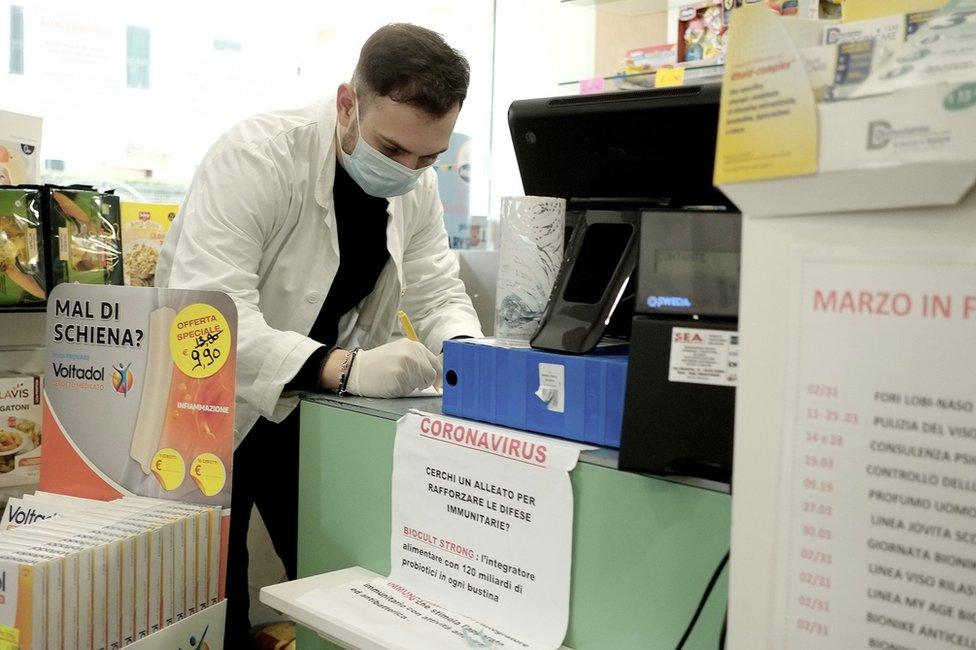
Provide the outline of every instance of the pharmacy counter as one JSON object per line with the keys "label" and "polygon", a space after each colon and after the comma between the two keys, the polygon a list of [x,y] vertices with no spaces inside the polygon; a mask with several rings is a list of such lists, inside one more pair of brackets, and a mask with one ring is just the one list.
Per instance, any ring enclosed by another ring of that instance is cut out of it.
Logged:
{"label": "pharmacy counter", "polygon": [[[673,649],[692,616],[713,571],[729,548],[730,500],[722,485],[705,483],[684,484],[616,470],[615,450],[585,451],[572,475],[574,495],[574,541],[570,624],[565,644],[577,650]],[[358,566],[386,576],[390,569],[391,485],[395,423],[409,408],[440,414],[440,399],[379,400],[310,395],[303,401],[301,414],[299,532],[299,578]],[[722,576],[685,648],[691,650],[716,648],[726,606],[726,575]],[[299,650],[335,647],[308,630],[299,631]]]}

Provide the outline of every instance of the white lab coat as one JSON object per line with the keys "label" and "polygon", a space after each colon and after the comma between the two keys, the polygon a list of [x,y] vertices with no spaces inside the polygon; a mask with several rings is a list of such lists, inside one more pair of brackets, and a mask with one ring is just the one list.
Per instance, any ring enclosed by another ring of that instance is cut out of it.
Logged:
{"label": "white lab coat", "polygon": [[[283,388],[321,343],[307,337],[328,293],[340,262],[332,192],[336,161],[335,142],[336,108],[333,100],[298,110],[257,115],[235,126],[214,144],[197,170],[184,203],[162,249],[156,277],[158,286],[224,291],[232,297],[238,309],[236,440],[238,444],[260,416],[279,422],[298,404],[297,396],[282,397]],[[429,170],[410,193],[389,200],[387,242],[390,257],[369,297],[339,321],[339,346],[369,349],[390,341],[397,330],[397,310],[408,312],[423,343],[437,354],[444,340],[459,336],[480,336],[480,325],[459,275],[457,256],[449,249],[435,171]]]}

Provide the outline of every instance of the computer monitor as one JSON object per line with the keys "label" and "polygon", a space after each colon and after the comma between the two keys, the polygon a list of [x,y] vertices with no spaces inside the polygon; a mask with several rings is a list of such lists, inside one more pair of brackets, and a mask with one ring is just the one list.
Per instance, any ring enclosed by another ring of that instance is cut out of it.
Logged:
{"label": "computer monitor", "polygon": [[712,184],[720,97],[720,83],[672,88],[515,101],[509,109],[508,120],[525,194],[566,198],[574,209],[598,208],[643,209],[655,208],[678,209],[690,206],[721,206],[734,210],[733,204]]}

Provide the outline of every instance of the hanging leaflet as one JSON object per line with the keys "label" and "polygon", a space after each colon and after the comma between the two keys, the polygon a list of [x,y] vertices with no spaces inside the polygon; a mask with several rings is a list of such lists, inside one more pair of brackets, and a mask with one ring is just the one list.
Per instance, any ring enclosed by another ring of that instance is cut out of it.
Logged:
{"label": "hanging leaflet", "polygon": [[777,584],[780,623],[772,646],[791,649],[976,647],[976,388],[972,366],[976,353],[976,254],[971,250],[895,250],[873,253],[798,248],[792,295],[797,296],[790,329],[783,468],[783,480]]}
{"label": "hanging leaflet", "polygon": [[399,420],[394,455],[391,557],[391,576],[366,583],[356,583],[306,595],[307,605],[341,616],[349,623],[384,633],[397,648],[460,648],[482,647],[551,650],[560,647],[568,626],[573,512],[573,498],[569,472],[575,467],[581,446],[454,418],[411,412]]}

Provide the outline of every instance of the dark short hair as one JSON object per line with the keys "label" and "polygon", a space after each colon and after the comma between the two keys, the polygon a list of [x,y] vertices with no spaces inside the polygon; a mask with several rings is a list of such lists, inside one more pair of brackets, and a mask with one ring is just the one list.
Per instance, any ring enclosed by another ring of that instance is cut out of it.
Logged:
{"label": "dark short hair", "polygon": [[393,100],[415,106],[437,117],[447,114],[454,106],[462,104],[466,96],[470,74],[469,64],[464,56],[445,42],[441,35],[426,28],[404,23],[395,23],[380,28],[363,45],[353,77],[353,85],[369,94],[388,97]]}

